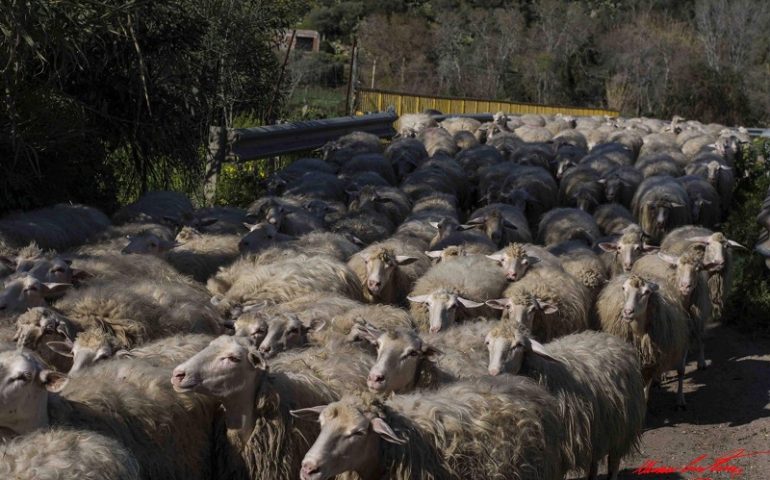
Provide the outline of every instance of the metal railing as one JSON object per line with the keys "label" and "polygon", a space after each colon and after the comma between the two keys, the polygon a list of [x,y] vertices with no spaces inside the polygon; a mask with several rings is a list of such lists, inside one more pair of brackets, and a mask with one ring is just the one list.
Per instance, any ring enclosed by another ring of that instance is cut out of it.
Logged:
{"label": "metal railing", "polygon": [[619,116],[619,111],[597,108],[587,108],[570,106],[544,105],[483,99],[420,95],[384,90],[361,88],[357,89],[357,112],[383,111],[392,105],[398,115],[422,112],[427,109],[434,109],[444,113],[461,114],[490,114],[500,111],[511,114],[541,114],[552,115],[558,113],[575,116],[589,116],[600,115]]}

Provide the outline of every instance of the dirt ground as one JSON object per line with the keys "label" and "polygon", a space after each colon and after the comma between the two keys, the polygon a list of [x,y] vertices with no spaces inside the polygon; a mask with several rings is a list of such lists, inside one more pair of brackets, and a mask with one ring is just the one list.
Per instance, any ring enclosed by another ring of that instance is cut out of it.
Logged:
{"label": "dirt ground", "polygon": [[[710,367],[704,371],[698,371],[694,360],[688,363],[684,385],[687,404],[687,411],[675,411],[676,380],[674,371],[661,387],[652,391],[640,454],[624,459],[620,479],[631,480],[707,480],[770,480],[770,339],[752,339],[729,327],[716,326],[708,331],[706,356]],[[731,472],[723,471],[682,472],[683,468],[701,456],[706,455],[697,465],[706,468],[741,449],[749,452],[765,452],[754,456],[725,460],[723,467],[738,467]],[[644,474],[635,471],[650,461],[657,461],[656,467],[667,466],[677,473],[663,473],[651,472]]]}

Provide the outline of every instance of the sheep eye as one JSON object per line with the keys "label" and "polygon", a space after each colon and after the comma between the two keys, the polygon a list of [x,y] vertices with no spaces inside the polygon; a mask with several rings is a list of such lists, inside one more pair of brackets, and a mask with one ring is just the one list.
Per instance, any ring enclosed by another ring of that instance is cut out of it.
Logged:
{"label": "sheep eye", "polygon": [[224,357],[229,361],[234,363],[238,363],[241,361],[240,358],[239,358],[235,356],[226,356],[228,357]]}
{"label": "sheep eye", "polygon": [[288,330],[288,333],[293,335],[298,333],[298,329],[296,327]]}
{"label": "sheep eye", "polygon": [[351,432],[350,435],[351,436],[363,436],[366,432],[363,430],[356,430],[358,431]]}
{"label": "sheep eye", "polygon": [[28,381],[30,377],[31,377],[29,373],[25,372],[17,375],[15,377],[9,378],[8,383],[13,383],[18,381],[22,381],[24,382]]}
{"label": "sheep eye", "polygon": [[26,292],[34,292],[38,290],[39,289],[35,286],[30,286],[26,288],[23,290]]}
{"label": "sheep eye", "polygon": [[412,350],[407,354],[410,356],[415,357],[419,355],[419,352],[415,351],[417,350]]}

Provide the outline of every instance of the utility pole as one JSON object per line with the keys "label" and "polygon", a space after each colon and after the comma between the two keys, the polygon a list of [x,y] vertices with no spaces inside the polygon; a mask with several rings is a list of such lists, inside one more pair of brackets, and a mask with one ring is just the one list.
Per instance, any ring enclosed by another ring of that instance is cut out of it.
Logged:
{"label": "utility pole", "polygon": [[375,80],[376,70],[377,60],[378,59],[374,58],[372,67],[371,80],[371,89],[375,89]]}
{"label": "utility pole", "polygon": [[353,83],[355,78],[354,75],[356,67],[357,47],[357,37],[354,36],[350,56],[351,54],[350,62],[349,75],[347,88],[346,101],[346,114],[351,116],[353,108],[352,104],[354,87]]}

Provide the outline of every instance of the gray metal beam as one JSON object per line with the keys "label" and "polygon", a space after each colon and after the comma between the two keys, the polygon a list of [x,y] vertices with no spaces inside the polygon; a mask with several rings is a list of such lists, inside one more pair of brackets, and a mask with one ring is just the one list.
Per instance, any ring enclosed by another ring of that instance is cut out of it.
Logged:
{"label": "gray metal beam", "polygon": [[396,133],[392,126],[398,117],[394,112],[386,112],[360,116],[351,116],[319,120],[307,121],[243,129],[234,129],[231,133],[232,137],[230,141],[230,159],[244,161],[269,157],[292,152],[314,149],[353,131],[361,131],[374,134],[380,137],[391,137]]}

